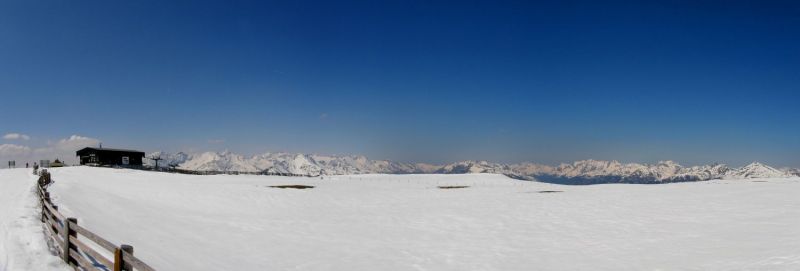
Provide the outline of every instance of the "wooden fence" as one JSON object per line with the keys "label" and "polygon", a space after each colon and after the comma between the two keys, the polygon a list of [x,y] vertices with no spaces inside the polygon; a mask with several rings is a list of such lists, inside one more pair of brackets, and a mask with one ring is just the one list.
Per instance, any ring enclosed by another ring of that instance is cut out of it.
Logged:
{"label": "wooden fence", "polygon": [[[52,203],[47,187],[51,182],[50,173],[43,169],[39,172],[38,191],[42,207],[41,220],[44,224],[46,239],[57,252],[58,256],[76,270],[91,271],[97,270],[130,271],[152,271],[156,270],[134,256],[133,246],[125,245],[117,246],[96,234],[79,225],[77,218],[66,217],[58,211],[58,206]],[[113,255],[113,261],[107,258],[96,249],[106,250],[106,255]]]}

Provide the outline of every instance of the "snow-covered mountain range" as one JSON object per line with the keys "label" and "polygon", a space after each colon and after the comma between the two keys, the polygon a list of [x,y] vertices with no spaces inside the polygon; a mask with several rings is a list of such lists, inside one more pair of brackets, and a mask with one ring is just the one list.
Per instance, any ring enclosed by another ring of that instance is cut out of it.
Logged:
{"label": "snow-covered mountain range", "polygon": [[535,166],[529,165],[523,168],[532,168],[534,171],[525,171],[519,172],[524,176],[529,176],[540,181],[568,184],[626,183],[662,183],[696,181],[719,179],[777,178],[790,177],[790,173],[756,162],[740,168],[732,168],[722,164],[717,164],[698,166],[684,167],[672,161],[664,161],[654,164],[645,164],[631,163],[625,164],[615,161],[582,160],[569,164],[564,164],[551,168],[539,169]]}
{"label": "snow-covered mountain range", "polygon": [[[654,164],[622,163],[615,161],[584,160],[556,166],[551,166],[532,163],[504,164],[481,161],[465,161],[442,165],[403,163],[384,160],[372,160],[362,156],[337,156],[291,153],[267,153],[251,156],[244,156],[226,151],[224,152],[208,152],[195,154],[154,152],[146,157],[160,157],[159,167],[172,167],[185,170],[219,172],[241,172],[306,175],[310,176],[383,173],[388,174],[408,174],[427,173],[434,174],[481,173],[491,173],[504,174],[513,178],[565,184],[632,183],[660,183],[698,181],[720,179],[775,178],[781,177],[800,176],[800,169],[778,169],[756,162],[740,168],[734,168],[721,164],[684,167],[672,161],[664,161]],[[148,166],[154,166],[154,160],[146,159]]]}
{"label": "snow-covered mountain range", "polygon": [[800,177],[800,169],[796,168],[795,169],[791,168],[784,168],[781,170],[791,175]]}
{"label": "snow-covered mountain range", "polygon": [[[170,153],[156,152],[148,155],[147,157],[159,157],[164,159],[159,163],[159,167],[166,167],[170,166],[186,170],[224,172],[253,172],[284,173],[300,175],[331,175],[385,173],[401,174],[414,173],[435,173],[440,167],[424,164],[416,164],[400,163],[382,160],[370,160],[363,156],[333,156],[285,153],[266,153],[248,157],[226,151],[224,152],[208,152],[196,154],[188,154],[181,152],[174,154]],[[146,159],[147,165],[154,166],[154,161]]]}

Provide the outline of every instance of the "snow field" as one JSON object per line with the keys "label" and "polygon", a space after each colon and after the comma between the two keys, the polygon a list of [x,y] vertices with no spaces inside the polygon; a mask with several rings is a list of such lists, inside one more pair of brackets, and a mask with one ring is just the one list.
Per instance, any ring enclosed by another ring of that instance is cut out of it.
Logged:
{"label": "snow field", "polygon": [[[367,175],[314,178],[267,176],[198,176],[103,168],[73,167],[53,169],[55,184],[49,190],[65,215],[78,217],[80,224],[118,244],[133,244],[137,256],[160,270],[640,270],[644,269],[687,270],[798,270],[800,266],[800,183],[798,178],[718,181],[656,185],[629,185],[564,186],[513,180],[501,175],[481,174],[459,175]],[[270,185],[309,184],[316,188],[302,190],[269,188]],[[462,189],[437,189],[439,185],[470,186]]]}

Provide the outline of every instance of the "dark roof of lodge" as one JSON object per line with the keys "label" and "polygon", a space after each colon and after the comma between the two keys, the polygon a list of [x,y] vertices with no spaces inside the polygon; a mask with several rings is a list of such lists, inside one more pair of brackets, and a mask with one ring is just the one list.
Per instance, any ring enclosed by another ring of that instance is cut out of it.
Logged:
{"label": "dark roof of lodge", "polygon": [[122,149],[104,148],[99,148],[87,147],[77,151],[77,153],[94,150],[95,151],[117,152],[139,153],[144,154],[144,152],[133,150]]}

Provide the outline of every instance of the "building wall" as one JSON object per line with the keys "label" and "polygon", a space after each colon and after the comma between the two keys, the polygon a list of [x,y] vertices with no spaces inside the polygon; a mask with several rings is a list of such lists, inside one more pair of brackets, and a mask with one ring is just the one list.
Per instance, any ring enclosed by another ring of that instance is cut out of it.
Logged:
{"label": "building wall", "polygon": [[[108,151],[87,151],[79,154],[80,158],[80,164],[84,165],[91,163],[97,163],[101,165],[123,165],[123,157],[128,157],[128,165],[133,166],[139,166],[143,165],[143,153],[124,152]],[[91,155],[94,154],[96,159],[92,160]]]}

